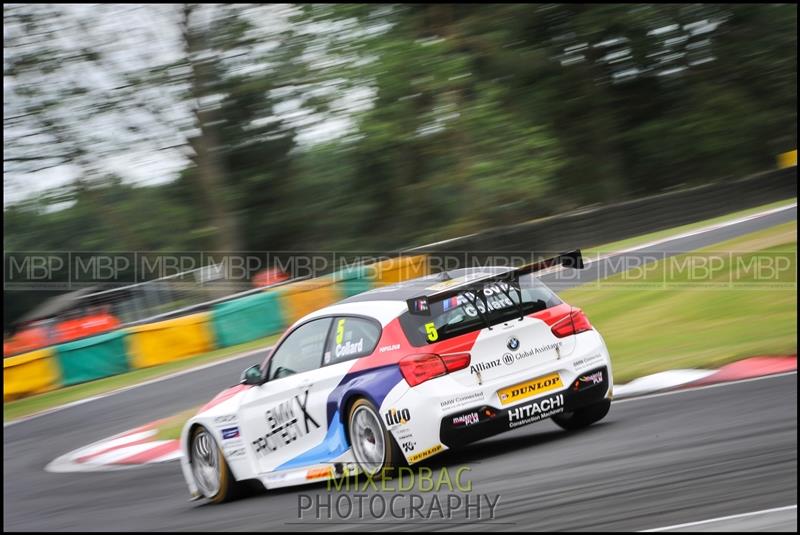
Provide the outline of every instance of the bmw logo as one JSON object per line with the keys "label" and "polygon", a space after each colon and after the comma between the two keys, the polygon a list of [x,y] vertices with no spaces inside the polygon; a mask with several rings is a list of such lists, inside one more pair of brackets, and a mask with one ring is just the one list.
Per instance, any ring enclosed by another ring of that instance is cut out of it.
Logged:
{"label": "bmw logo", "polygon": [[516,337],[512,337],[508,340],[507,345],[508,349],[513,351],[519,348],[520,343],[518,339]]}

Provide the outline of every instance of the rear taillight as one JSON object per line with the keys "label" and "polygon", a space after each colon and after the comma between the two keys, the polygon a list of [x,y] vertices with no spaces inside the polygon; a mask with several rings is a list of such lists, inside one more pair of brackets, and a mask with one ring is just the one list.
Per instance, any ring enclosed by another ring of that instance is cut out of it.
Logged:
{"label": "rear taillight", "polygon": [[460,353],[444,355],[429,353],[425,354],[417,354],[406,356],[399,361],[399,366],[402,374],[408,384],[413,387],[426,381],[465,368],[469,366],[471,357],[469,353]]}
{"label": "rear taillight", "polygon": [[586,331],[591,330],[592,327],[583,311],[577,308],[572,308],[568,314],[554,322],[551,328],[554,335],[560,338]]}

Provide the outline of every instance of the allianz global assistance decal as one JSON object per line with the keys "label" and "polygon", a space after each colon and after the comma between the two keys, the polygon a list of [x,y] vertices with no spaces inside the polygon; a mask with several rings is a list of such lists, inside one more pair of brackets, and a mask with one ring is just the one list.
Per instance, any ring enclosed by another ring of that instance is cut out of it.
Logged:
{"label": "allianz global assistance decal", "polygon": [[437,445],[424,450],[418,453],[409,456],[408,459],[409,463],[415,463],[431,456],[441,451],[444,447],[440,444]]}
{"label": "allianz global assistance decal", "polygon": [[540,377],[532,380],[499,390],[498,395],[502,404],[506,405],[522,399],[526,399],[535,395],[563,387],[560,376],[557,372],[555,373]]}

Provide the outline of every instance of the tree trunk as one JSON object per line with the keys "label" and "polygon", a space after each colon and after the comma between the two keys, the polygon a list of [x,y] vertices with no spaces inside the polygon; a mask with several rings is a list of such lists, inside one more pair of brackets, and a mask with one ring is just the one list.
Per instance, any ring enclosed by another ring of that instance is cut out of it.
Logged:
{"label": "tree trunk", "polygon": [[219,144],[214,124],[214,110],[204,109],[201,98],[209,94],[208,88],[212,79],[211,67],[207,59],[200,59],[199,54],[203,49],[202,37],[191,30],[189,20],[194,6],[186,4],[183,10],[183,37],[186,57],[191,69],[191,93],[196,105],[194,112],[197,126],[200,131],[199,135],[190,141],[195,154],[194,160],[197,168],[197,182],[212,225],[215,230],[214,239],[214,246],[217,252],[238,252],[242,250],[235,216],[230,207],[225,181],[225,171],[219,153]]}

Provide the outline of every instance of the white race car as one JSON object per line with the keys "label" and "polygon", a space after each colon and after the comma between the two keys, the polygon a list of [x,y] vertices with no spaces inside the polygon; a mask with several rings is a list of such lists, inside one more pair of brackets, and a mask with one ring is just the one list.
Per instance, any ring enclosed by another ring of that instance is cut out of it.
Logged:
{"label": "white race car", "polygon": [[609,410],[612,393],[611,364],[606,344],[581,311],[563,302],[532,273],[556,266],[583,268],[579,250],[519,268],[498,267],[465,269],[442,273],[368,291],[307,315],[289,328],[263,363],[244,370],[240,384],[219,394],[186,423],[181,433],[182,469],[192,496],[215,502],[227,501],[249,482],[260,482],[266,489],[295,485],[363,473],[373,475],[404,462],[413,464],[452,448],[550,417],[564,429],[579,429],[603,418]]}

